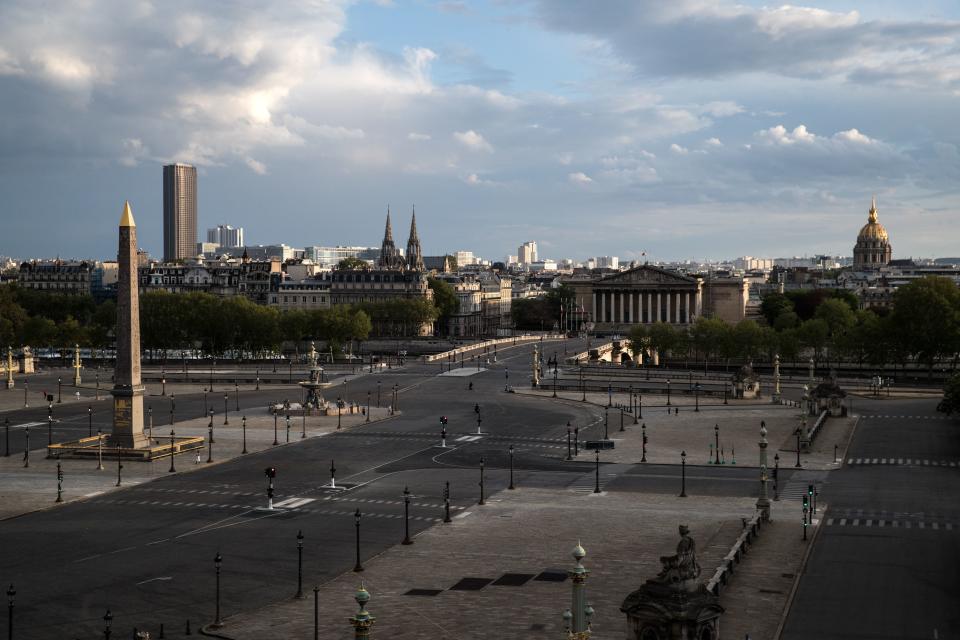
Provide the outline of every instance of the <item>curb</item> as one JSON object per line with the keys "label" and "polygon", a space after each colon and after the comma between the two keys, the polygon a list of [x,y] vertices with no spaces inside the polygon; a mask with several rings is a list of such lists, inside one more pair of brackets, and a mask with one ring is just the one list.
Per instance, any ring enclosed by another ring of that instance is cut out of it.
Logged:
{"label": "curb", "polygon": [[[818,525],[810,539],[806,548],[785,606],[780,618],[778,625],[772,640],[780,640],[788,617],[798,590],[800,581],[805,571],[812,550],[821,532],[825,526]],[[826,515],[829,505],[821,511],[821,522],[825,522]]]}

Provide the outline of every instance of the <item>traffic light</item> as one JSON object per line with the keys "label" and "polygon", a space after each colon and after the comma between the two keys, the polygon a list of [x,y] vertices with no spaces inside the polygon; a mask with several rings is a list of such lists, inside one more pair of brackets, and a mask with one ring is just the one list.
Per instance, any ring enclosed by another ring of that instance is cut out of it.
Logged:
{"label": "traffic light", "polygon": [[813,499],[812,498],[814,494],[814,486],[815,485],[812,484],[808,485],[807,493],[807,497],[811,499]]}
{"label": "traffic light", "polygon": [[443,425],[447,425],[448,423],[448,418],[445,416],[441,416],[440,421],[441,424]]}
{"label": "traffic light", "polygon": [[265,474],[267,477],[272,479],[276,477],[276,469],[273,467],[267,467],[265,470]]}

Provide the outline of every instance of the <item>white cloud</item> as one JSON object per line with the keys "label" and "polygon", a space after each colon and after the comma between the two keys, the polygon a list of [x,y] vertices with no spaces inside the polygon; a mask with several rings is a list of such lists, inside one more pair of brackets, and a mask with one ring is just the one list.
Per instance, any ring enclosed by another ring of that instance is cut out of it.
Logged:
{"label": "white cloud", "polygon": [[718,137],[712,137],[705,140],[704,144],[709,146],[716,147],[722,147],[724,146],[722,142]]}
{"label": "white cloud", "polygon": [[688,149],[676,143],[671,143],[670,148],[671,152],[678,155],[684,155],[688,153]]}
{"label": "white cloud", "polygon": [[827,138],[815,134],[809,131],[806,126],[801,124],[796,127],[791,131],[787,130],[783,125],[777,125],[768,129],[757,132],[756,136],[760,141],[770,145],[792,145],[796,144],[815,145],[822,147],[829,147],[846,146],[851,147],[871,145],[876,146],[886,146],[881,142],[863,134],[855,128],[838,132]]}
{"label": "white cloud", "polygon": [[582,185],[586,185],[592,183],[593,179],[589,177],[589,176],[582,172],[575,172],[568,174],[567,179],[573,184]]}
{"label": "white cloud", "polygon": [[246,157],[244,160],[246,164],[251,170],[259,175],[267,175],[267,170],[266,166],[262,163],[250,157]]}
{"label": "white cloud", "polygon": [[463,146],[473,151],[481,151],[489,153],[493,153],[493,147],[482,135],[471,129],[466,131],[453,133],[453,138]]}
{"label": "white cloud", "polygon": [[744,107],[732,101],[713,101],[702,106],[700,110],[702,112],[718,118],[727,117],[739,114],[745,111]]}
{"label": "white cloud", "polygon": [[427,141],[433,138],[428,134],[413,132],[407,133],[407,139],[411,141]]}

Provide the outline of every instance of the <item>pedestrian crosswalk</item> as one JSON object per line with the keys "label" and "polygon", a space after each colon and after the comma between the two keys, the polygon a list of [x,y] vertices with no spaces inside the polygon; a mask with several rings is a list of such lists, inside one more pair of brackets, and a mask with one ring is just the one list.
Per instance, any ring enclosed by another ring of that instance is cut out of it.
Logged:
{"label": "pedestrian crosswalk", "polygon": [[[570,485],[570,488],[573,492],[582,494],[595,492],[597,485],[597,479],[594,473],[587,476],[583,476]],[[605,490],[607,484],[619,474],[601,473],[599,479],[599,487],[601,492]]]}
{"label": "pedestrian crosswalk", "polygon": [[871,419],[896,419],[919,420],[950,420],[954,418],[949,416],[927,415],[900,415],[878,414],[863,414],[861,417]]}
{"label": "pedestrian crosswalk", "polygon": [[[116,499],[106,499],[101,501],[103,504],[126,505],[138,505],[165,508],[186,508],[211,511],[219,510],[232,511],[250,511],[264,506],[264,504],[253,505],[244,504],[203,503],[176,501]],[[290,499],[285,505],[283,501],[274,504],[278,513],[286,511],[294,511],[301,514],[309,514],[351,516],[355,515],[355,509],[347,510],[341,510],[325,508],[303,508],[303,505],[315,501],[311,499]],[[367,517],[389,519],[399,519],[404,517],[402,513],[384,513],[363,511],[362,516]],[[410,520],[426,522],[442,522],[443,518],[430,516],[410,515]],[[439,511],[443,505],[419,505],[433,507]],[[466,507],[451,506],[451,510],[462,510]],[[394,501],[387,504],[402,505],[403,501]],[[364,502],[355,500],[351,502]]]}
{"label": "pedestrian crosswalk", "polygon": [[834,509],[824,523],[829,527],[858,527],[882,529],[915,530],[923,530],[949,532],[960,530],[960,524],[955,514],[951,515],[921,512],[910,512],[866,511],[862,509],[845,509],[841,510]]}
{"label": "pedestrian crosswalk", "polygon": [[946,467],[956,468],[959,462],[955,460],[937,460],[913,458],[867,458],[857,457],[857,458],[847,458],[847,465],[851,466],[858,465],[890,465],[913,466],[923,466]]}

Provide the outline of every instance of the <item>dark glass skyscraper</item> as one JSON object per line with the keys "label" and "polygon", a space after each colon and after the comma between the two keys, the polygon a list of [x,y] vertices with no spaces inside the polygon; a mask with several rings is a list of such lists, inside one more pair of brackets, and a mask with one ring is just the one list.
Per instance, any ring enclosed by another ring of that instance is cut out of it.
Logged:
{"label": "dark glass skyscraper", "polygon": [[170,261],[191,258],[196,255],[197,232],[197,174],[195,166],[177,163],[163,167],[163,253],[164,261]]}

